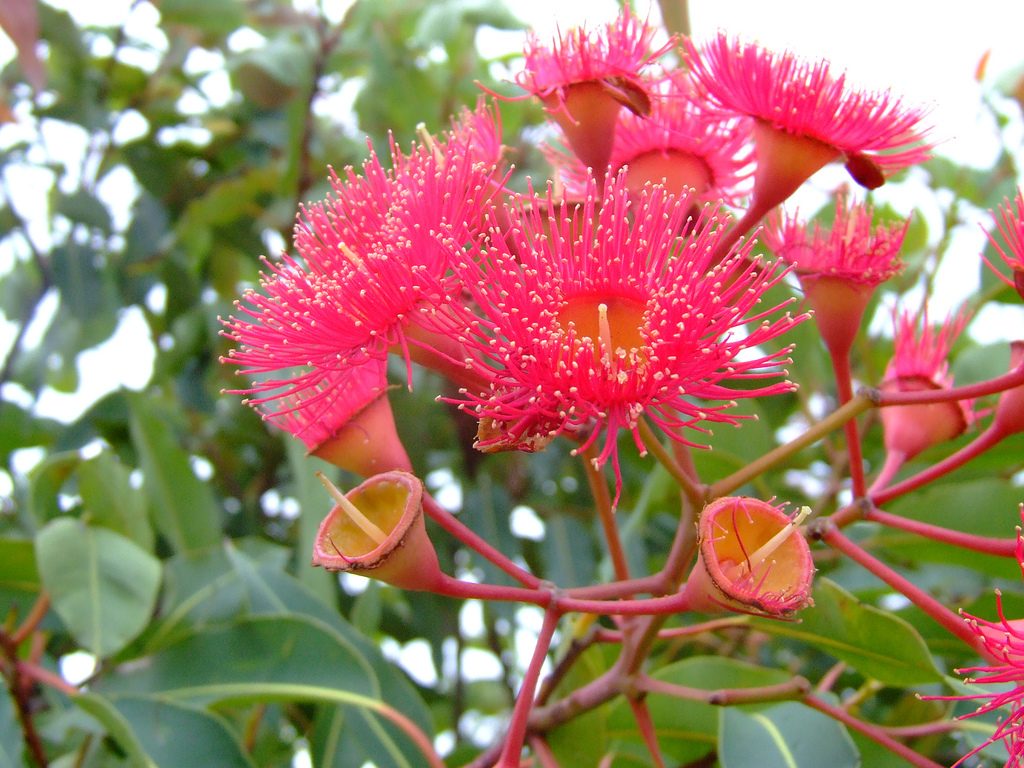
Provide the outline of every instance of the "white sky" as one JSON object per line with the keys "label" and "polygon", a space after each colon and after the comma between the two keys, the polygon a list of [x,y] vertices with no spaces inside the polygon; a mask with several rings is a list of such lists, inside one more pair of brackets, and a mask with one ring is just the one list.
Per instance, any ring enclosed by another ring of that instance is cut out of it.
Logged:
{"label": "white sky", "polygon": [[[981,0],[971,3],[862,0],[857,3],[835,3],[824,0],[689,0],[693,32],[698,39],[713,34],[719,28],[758,39],[772,49],[788,48],[808,57],[829,57],[837,68],[848,70],[853,82],[879,90],[890,88],[911,103],[932,104],[936,136],[944,140],[939,151],[959,161],[982,166],[992,161],[996,149],[991,126],[977,119],[981,88],[973,78],[983,52],[991,49],[987,85],[1024,62],[1021,34],[1024,29],[1024,3],[1020,0]],[[45,392],[36,412],[70,421],[92,402],[121,385],[136,389],[146,386],[153,352],[139,311],[126,312],[113,339],[78,360],[83,384],[76,396]],[[585,20],[594,25],[613,17],[617,7],[614,0],[515,0],[509,4],[542,35],[549,36]],[[101,25],[114,25],[124,18],[131,0],[111,0],[86,6],[75,0],[58,0],[54,2]],[[972,289],[954,274],[939,282],[940,311],[962,299]],[[484,31],[480,43],[516,51],[521,45],[521,35]],[[980,231],[966,231],[961,235],[963,252],[974,259],[983,242]],[[997,323],[1011,335],[1024,336],[1024,319],[1019,312]],[[349,0],[323,0],[330,17],[339,20]],[[635,0],[634,7],[639,14],[659,18],[658,6],[647,0]],[[13,337],[13,326],[0,323],[0,355]],[[10,45],[0,39],[0,60],[10,57]],[[142,365],[130,370],[121,361],[142,358]],[[915,201],[909,198],[892,204],[909,211]]]}

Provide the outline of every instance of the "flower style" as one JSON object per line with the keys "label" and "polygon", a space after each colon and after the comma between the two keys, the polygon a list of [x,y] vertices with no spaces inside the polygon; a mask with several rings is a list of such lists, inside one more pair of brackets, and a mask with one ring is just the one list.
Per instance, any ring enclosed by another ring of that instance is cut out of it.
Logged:
{"label": "flower style", "polygon": [[848,169],[857,182],[871,189],[881,186],[887,175],[928,158],[930,148],[921,125],[925,110],[907,107],[888,91],[880,93],[856,89],[847,85],[845,73],[834,76],[827,61],[806,61],[789,52],[778,54],[754,42],[731,38],[721,31],[700,50],[691,40],[683,40],[695,82],[725,115],[753,117],[757,160],[752,204],[744,220],[743,231],[794,192],[810,176],[825,165],[845,155]]}
{"label": "flower style", "polygon": [[[457,297],[461,289],[450,273],[448,251],[439,244],[443,233],[465,243],[480,235],[487,211],[503,180],[496,159],[494,114],[478,108],[439,141],[415,146],[407,156],[392,146],[393,167],[386,171],[374,154],[364,164],[362,177],[349,168],[344,180],[332,174],[335,197],[305,209],[296,227],[295,242],[303,262],[285,255],[279,264],[267,263],[270,273],[262,276],[262,293],[250,289],[239,304],[240,315],[224,321],[227,336],[239,344],[226,359],[239,366],[239,373],[259,376],[278,373],[240,392],[256,396],[250,401],[272,417],[287,412],[306,425],[314,420],[301,414],[303,406],[322,410],[326,391],[342,385],[353,369],[374,360],[384,360],[390,351],[453,371],[457,377],[465,369],[451,361],[463,358],[451,340],[436,331],[431,322],[432,311]],[[274,403],[284,398],[282,410],[274,410]]]}
{"label": "flower style", "polygon": [[[970,317],[966,310],[950,316],[937,330],[930,326],[926,308],[920,316],[906,312],[894,316],[894,354],[887,367],[884,379],[878,387],[882,390],[903,392],[948,389],[953,386],[953,378],[949,371],[948,356],[952,345]],[[887,458],[871,490],[883,487],[906,461],[928,448],[954,438],[964,432],[973,419],[972,404],[968,402],[942,402],[884,408],[880,412]]]}
{"label": "flower style", "polygon": [[528,35],[524,53],[524,70],[515,77],[519,85],[541,100],[566,134],[580,160],[602,181],[611,154],[616,120],[622,105],[638,115],[647,115],[651,109],[652,93],[641,73],[645,66],[673,48],[672,40],[656,50],[650,49],[657,30],[632,14],[627,6],[615,20],[591,32],[582,27],[573,28],[549,45],[532,33]]}
{"label": "flower style", "polygon": [[[669,191],[681,194],[685,186],[694,189],[700,201],[720,201],[736,205],[747,192],[744,182],[750,178],[753,161],[748,134],[738,120],[722,120],[721,116],[709,113],[696,98],[688,80],[679,76],[669,76],[662,82],[647,118],[624,110],[619,116],[609,166],[613,174],[626,167],[627,185],[631,193],[638,193],[646,183],[663,183]],[[576,157],[567,157],[555,149],[547,148],[546,152],[553,165],[560,169],[567,185],[567,198],[580,199],[586,183],[587,169]]]}
{"label": "flower style", "polygon": [[847,207],[845,194],[837,195],[835,221],[830,231],[815,223],[811,228],[794,216],[770,216],[763,234],[765,245],[787,263],[793,265],[809,303],[815,312],[815,319],[825,343],[834,356],[847,354],[859,328],[863,312],[875,287],[902,271],[904,265],[899,253],[908,223],[872,226],[873,208],[866,205]]}
{"label": "flower style", "polygon": [[783,278],[780,270],[748,261],[749,244],[715,267],[710,258],[723,232],[717,208],[705,207],[686,239],[675,237],[692,204],[692,191],[679,200],[655,184],[637,199],[630,199],[622,172],[608,186],[598,211],[595,182],[590,179],[584,204],[573,211],[555,206],[548,191],[548,204],[527,204],[507,211],[511,224],[506,238],[494,238],[484,259],[465,259],[456,266],[482,317],[463,312],[454,323],[467,329],[462,338],[480,373],[490,378],[490,391],[480,395],[465,391],[460,402],[480,419],[477,447],[481,450],[539,450],[560,433],[577,433],[586,449],[608,431],[596,464],[612,459],[618,474],[616,435],[620,427],[629,430],[642,451],[637,422],[645,412],[676,439],[688,443],[675,429],[705,421],[737,424],[737,419],[723,412],[729,405],[697,405],[691,398],[730,399],[793,391],[788,380],[753,389],[733,390],[721,385],[726,380],[778,376],[789,347],[776,352],[750,354],[755,346],[779,336],[801,319],[785,315],[769,322],[765,317],[775,310],[755,310],[763,293]]}
{"label": "flower style", "polygon": [[[992,693],[981,693],[958,696],[924,697],[945,700],[985,701],[976,711],[965,716],[972,717],[1010,707],[1010,714],[1000,721],[995,733],[988,741],[972,750],[960,760],[958,764],[977,753],[991,742],[1003,741],[1010,756],[1005,764],[1006,768],[1021,768],[1024,764],[1024,619],[1008,620],[1004,614],[1000,591],[996,590],[999,622],[992,622],[964,613],[965,621],[983,642],[989,665],[955,670],[959,674],[967,674],[966,683],[977,685],[996,685],[1000,688]],[[1024,575],[1024,538],[1018,525],[1016,557]],[[1005,689],[1007,684],[1014,685],[1010,690]],[[1024,519],[1024,503],[1020,511]]]}
{"label": "flower style", "polygon": [[994,247],[1012,272],[1012,280],[1003,275],[985,258],[986,262],[1001,279],[1016,290],[1020,296],[1024,299],[1024,196],[1020,190],[1012,203],[1007,199],[1004,206],[999,207],[1000,220],[996,222],[999,231],[1006,243],[1009,253],[1001,247],[990,233],[986,233]]}

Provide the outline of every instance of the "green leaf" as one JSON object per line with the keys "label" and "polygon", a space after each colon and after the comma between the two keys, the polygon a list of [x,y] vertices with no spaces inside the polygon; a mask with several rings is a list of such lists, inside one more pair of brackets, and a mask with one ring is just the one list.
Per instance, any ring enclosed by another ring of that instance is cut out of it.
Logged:
{"label": "green leaf", "polygon": [[320,523],[327,511],[328,506],[325,502],[323,486],[314,475],[317,467],[331,478],[337,470],[316,457],[308,457],[303,443],[299,440],[288,437],[286,441],[286,451],[293,478],[293,494],[299,503],[300,515],[298,522],[299,529],[298,560],[301,564],[298,570],[298,579],[327,605],[332,605],[336,599],[337,580],[335,575],[320,568],[306,567],[313,550],[313,546]]}
{"label": "green leaf", "polygon": [[753,712],[734,707],[721,708],[718,753],[721,768],[817,768],[822,765],[831,768],[860,768],[860,756],[845,727],[823,714],[797,702],[787,702]]}
{"label": "green leaf", "polygon": [[140,464],[144,474],[144,490],[148,497],[158,530],[177,551],[187,551],[211,546],[219,542],[221,534],[220,513],[209,486],[201,481],[193,472],[186,454],[177,444],[168,428],[168,419],[159,413],[152,402],[141,396],[130,397],[132,439],[139,454]]}
{"label": "green leaf", "polygon": [[[113,319],[116,300],[108,272],[100,271],[97,262],[99,254],[90,247],[69,240],[66,244],[54,247],[51,254],[54,285],[59,289],[62,303],[67,307],[73,317],[85,323],[99,316],[108,316]],[[105,339],[92,340],[94,344]]]}
{"label": "green leaf", "polygon": [[13,589],[23,591],[38,592],[40,585],[36,564],[35,549],[32,541],[25,539],[0,538],[0,588]]}
{"label": "green leaf", "polygon": [[285,36],[277,36],[268,41],[265,46],[240,52],[231,63],[230,68],[236,85],[246,98],[265,109],[274,109],[282,106],[299,93],[309,88],[312,75],[312,58],[310,50],[297,39]]}
{"label": "green leaf", "polygon": [[[178,639],[150,656],[144,666],[128,673],[111,675],[94,686],[94,690],[109,696],[158,694],[170,700],[200,704],[226,699],[269,699],[293,696],[282,691],[327,688],[376,700],[378,691],[375,677],[367,661],[351,643],[323,623],[301,616],[253,616],[203,628]],[[309,697],[314,700],[321,697],[317,694]]]}
{"label": "green leaf", "polygon": [[585,526],[575,518],[565,514],[553,514],[545,518],[546,533],[541,548],[544,559],[545,569],[544,576],[549,580],[563,588],[571,588],[585,586],[591,584],[594,578],[595,562],[592,539]]}
{"label": "green leaf", "polygon": [[93,528],[76,519],[61,518],[50,522],[36,537],[36,553],[42,584],[50,594],[54,609],[80,644],[102,659],[117,652],[141,632],[148,622],[154,608],[161,579],[161,566],[158,560],[125,537],[104,528]]}
{"label": "green leaf", "polygon": [[79,489],[85,511],[88,515],[90,523],[112,530],[125,536],[147,551],[153,552],[154,536],[146,511],[144,492],[139,488],[133,488],[129,481],[130,470],[119,463],[113,451],[105,450],[94,457],[81,463],[77,470]]}
{"label": "green leaf", "polygon": [[90,693],[74,696],[75,703],[105,725],[111,737],[137,763],[150,768],[192,768],[196,766],[214,766],[226,768],[253,768],[254,764],[245,753],[223,719],[207,711],[154,697],[127,697],[109,700]]}
{"label": "green leaf", "polygon": [[904,686],[935,682],[942,678],[924,641],[913,627],[892,614],[861,603],[852,595],[828,579],[817,579],[813,595],[815,606],[799,612],[800,623],[756,619],[753,623],[766,632],[803,641],[854,666],[864,675],[891,685]]}
{"label": "green leaf", "polygon": [[63,515],[57,497],[81,461],[81,457],[78,451],[64,451],[49,454],[30,472],[30,485],[29,498],[32,515],[36,523],[40,525]]}
{"label": "green leaf", "polygon": [[160,4],[160,13],[163,24],[180,26],[200,30],[218,36],[227,36],[245,22],[245,11],[243,5],[237,0],[162,0]]}
{"label": "green leaf", "polygon": [[98,199],[87,191],[80,189],[72,194],[66,195],[60,192],[59,188],[55,187],[53,193],[56,197],[54,212],[65,216],[73,222],[77,222],[109,232],[111,228],[111,217],[105,205]]}
{"label": "green leaf", "polygon": [[21,727],[17,714],[16,706],[11,696],[5,679],[0,676],[0,768],[24,768],[25,764],[23,759],[24,743]]}

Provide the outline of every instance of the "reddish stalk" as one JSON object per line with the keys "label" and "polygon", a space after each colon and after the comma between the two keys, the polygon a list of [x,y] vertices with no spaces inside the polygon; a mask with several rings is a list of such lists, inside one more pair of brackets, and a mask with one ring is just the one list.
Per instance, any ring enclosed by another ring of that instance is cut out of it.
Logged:
{"label": "reddish stalk", "polygon": [[800,700],[810,692],[810,683],[804,678],[798,676],[784,683],[766,686],[749,688],[721,689],[712,691],[673,684],[643,675],[637,679],[636,684],[639,689],[651,693],[658,693],[688,700],[698,701],[717,706],[730,706],[763,702]]}
{"label": "reddish stalk", "polygon": [[515,564],[506,556],[462,523],[449,512],[442,507],[428,494],[423,495],[423,506],[425,513],[451,535],[475,551],[497,567],[529,589],[536,589],[541,585],[542,580]]}
{"label": "reddish stalk", "polygon": [[854,729],[918,768],[942,768],[942,766],[919,754],[890,736],[879,727],[856,719],[843,709],[834,706],[813,695],[809,694],[802,699],[804,704],[827,715],[849,727]]}
{"label": "reddish stalk", "polygon": [[980,655],[987,658],[984,643],[980,637],[974,633],[964,620],[933,597],[894,571],[843,535],[837,526],[829,518],[823,518],[812,525],[816,535],[835,549],[841,552],[905,596],[938,623]]}
{"label": "reddish stalk", "polygon": [[17,662],[17,672],[22,676],[47,685],[69,696],[79,694],[79,689],[65,680],[57,674],[33,662],[24,659]]}
{"label": "reddish stalk", "polygon": [[963,448],[940,462],[921,472],[871,496],[871,500],[875,506],[880,506],[893,499],[917,489],[958,468],[993,447],[1006,436],[1003,431],[990,424],[988,429]]}
{"label": "reddish stalk", "polygon": [[950,544],[981,553],[1011,558],[1016,556],[1017,539],[999,539],[974,535],[912,520],[876,509],[870,509],[866,514],[865,519],[922,536],[932,540]]}
{"label": "reddish stalk", "polygon": [[[863,464],[863,457],[858,426],[856,418],[852,418],[844,423],[844,427],[849,457],[849,467],[854,498],[859,498],[866,495],[866,485]],[[830,350],[830,356],[836,380],[837,389],[840,405],[845,405],[853,399],[852,379],[848,353],[835,354]]]}
{"label": "reddish stalk", "polygon": [[427,736],[413,721],[397,710],[381,702],[374,702],[375,710],[381,715],[389,720],[406,734],[424,756],[430,768],[446,768],[444,761],[438,755],[431,741]]}
{"label": "reddish stalk", "polygon": [[926,404],[977,398],[1005,391],[1024,384],[1024,367],[987,381],[965,386],[943,389],[908,392],[878,392],[876,398],[878,407],[886,407],[904,405]]}
{"label": "reddish stalk", "polygon": [[546,608],[553,603],[553,594],[550,590],[525,588],[463,581],[442,572],[440,576],[440,581],[436,586],[436,593],[458,599],[472,599],[527,603]]}
{"label": "reddish stalk", "polygon": [[644,700],[630,697],[628,701],[640,733],[648,750],[654,761],[656,768],[666,768],[658,742],[657,733],[648,708]]}
{"label": "reddish stalk", "polygon": [[629,579],[629,569],[615,519],[615,511],[606,480],[602,472],[595,464],[598,454],[596,448],[592,445],[583,452],[583,463],[588,482],[593,496],[608,546],[609,553],[617,580],[625,582]]}
{"label": "reddish stalk", "polygon": [[10,642],[15,646],[19,646],[38,626],[45,616],[50,606],[50,600],[47,592],[41,591],[37,597],[32,607],[20,626],[10,635]]}
{"label": "reddish stalk", "polygon": [[570,589],[565,591],[566,596],[579,599],[611,599],[646,593],[651,594],[661,593],[664,581],[659,575],[650,576],[633,579]]}
{"label": "reddish stalk", "polygon": [[540,768],[561,768],[550,747],[545,739],[536,735],[529,735],[528,742],[533,753],[536,757]]}
{"label": "reddish stalk", "polygon": [[[746,626],[749,622],[749,618],[745,616],[719,619],[685,627],[678,627],[660,630],[655,637],[659,640],[667,640],[691,637],[720,629]],[[595,642],[622,642],[625,638],[625,633],[617,630],[598,628],[594,636]]]}
{"label": "reddish stalk", "polygon": [[523,679],[508,729],[504,746],[495,768],[518,768],[527,729],[528,719],[533,704],[534,694],[542,666],[550,645],[552,636],[560,617],[559,613],[548,610],[545,615],[534,652]]}

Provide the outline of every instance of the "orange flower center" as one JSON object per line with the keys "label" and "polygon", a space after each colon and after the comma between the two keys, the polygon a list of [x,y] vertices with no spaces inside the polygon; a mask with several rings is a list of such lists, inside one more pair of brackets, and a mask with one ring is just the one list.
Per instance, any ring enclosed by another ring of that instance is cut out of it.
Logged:
{"label": "orange flower center", "polygon": [[577,342],[589,341],[593,348],[595,364],[605,363],[615,370],[621,368],[628,369],[645,362],[647,358],[642,351],[647,345],[640,331],[643,324],[646,307],[643,303],[621,296],[581,296],[570,299],[565,306],[557,315],[557,320],[564,329],[572,325],[575,329]]}

